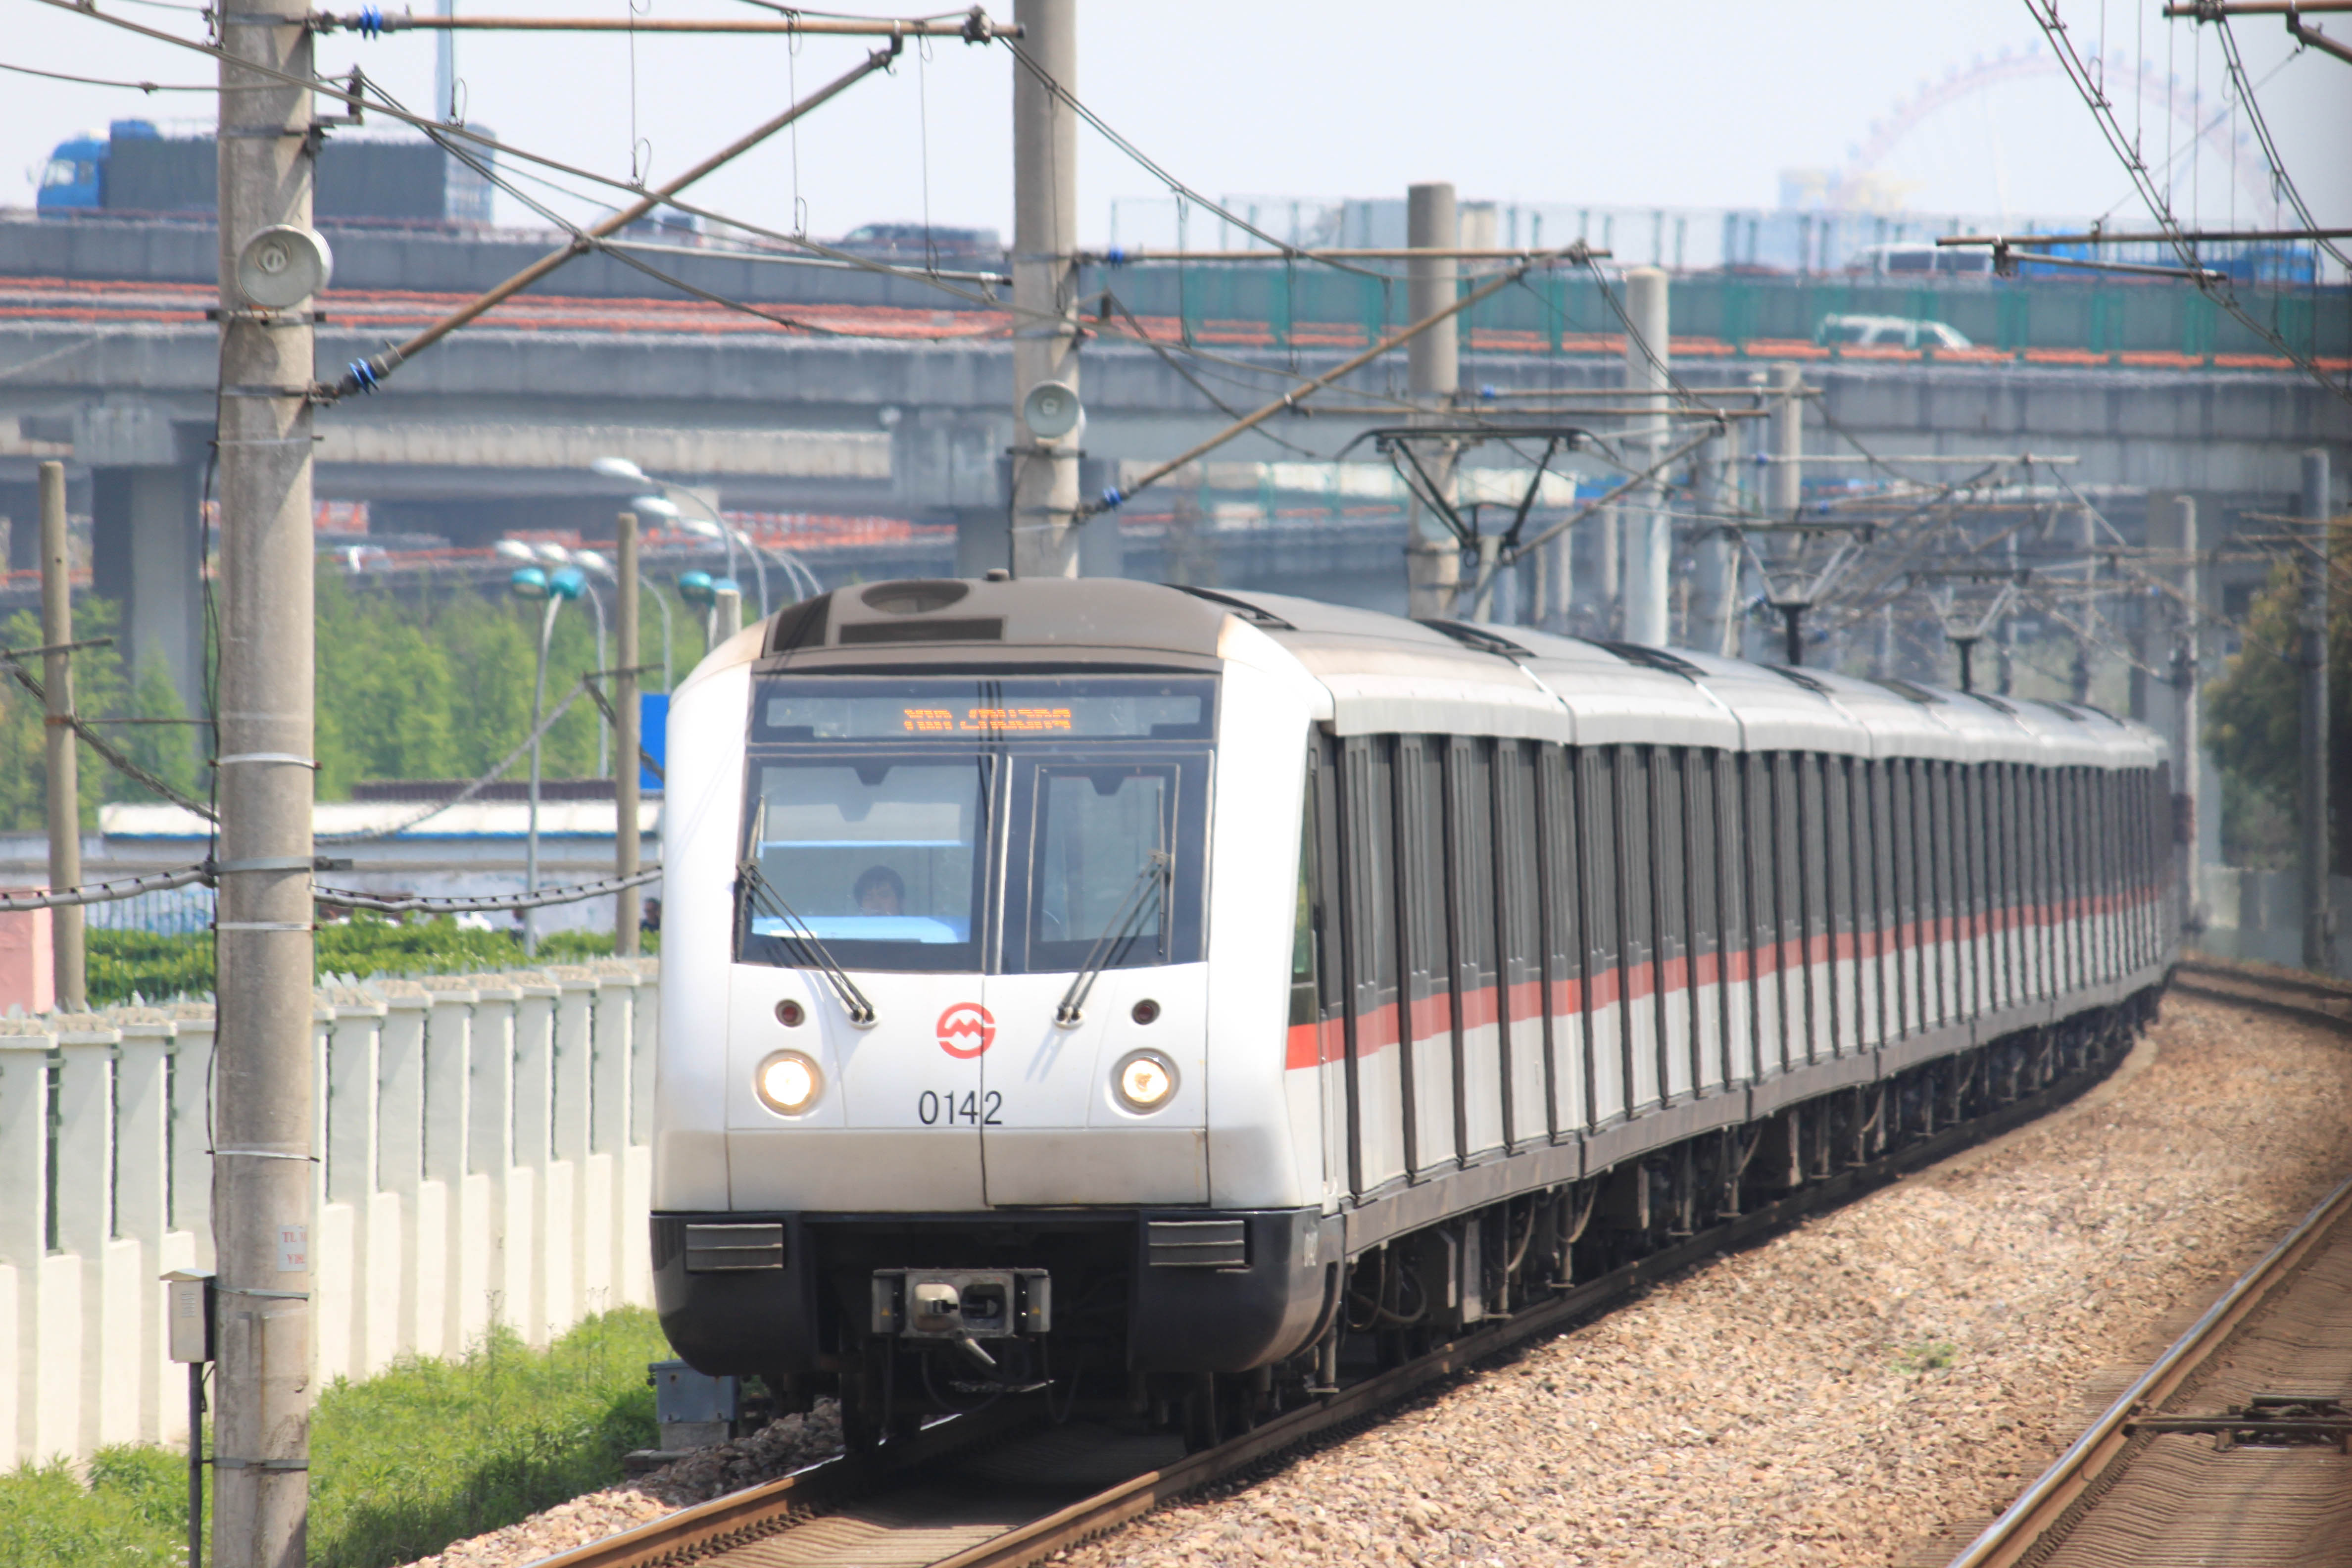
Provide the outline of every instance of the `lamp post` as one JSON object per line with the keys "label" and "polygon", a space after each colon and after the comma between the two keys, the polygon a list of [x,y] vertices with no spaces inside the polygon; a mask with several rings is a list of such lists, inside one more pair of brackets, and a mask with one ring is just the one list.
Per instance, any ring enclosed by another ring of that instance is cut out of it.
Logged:
{"label": "lamp post", "polygon": [[[557,575],[566,569],[580,576],[579,591],[584,594],[593,611],[595,625],[596,670],[608,668],[606,618],[601,597],[581,572],[591,559],[600,564],[607,576],[611,575],[609,566],[603,566],[603,558],[591,551],[573,552],[556,542],[543,542],[533,547],[541,559],[560,569]],[[598,725],[597,776],[602,777],[610,772],[609,734],[605,726]]]}
{"label": "lamp post", "polygon": [[[736,575],[736,550],[739,543],[754,563],[762,619],[772,611],[762,556],[774,559],[793,580],[794,598],[815,596],[824,591],[812,569],[792,552],[760,544],[747,531],[732,528],[709,501],[688,486],[648,475],[639,465],[625,458],[608,456],[593,459],[590,469],[603,477],[651,487],[662,493],[637,496],[630,504],[638,513],[669,521],[699,537],[721,541],[726,552],[726,573],[730,579]],[[704,515],[688,518],[673,498],[683,495]]]}
{"label": "lamp post", "polygon": [[716,646],[719,640],[718,612],[719,595],[723,592],[740,593],[740,586],[732,577],[712,578],[709,574],[696,570],[681,574],[677,584],[680,596],[689,607],[703,610],[705,616],[706,650]]}
{"label": "lamp post", "polygon": [[[538,565],[518,567],[509,576],[509,591],[520,599],[545,602],[538,637],[532,707],[528,822],[526,846],[526,894],[535,893],[538,887],[538,855],[542,764],[542,739],[538,733],[544,704],[546,664],[555,620],[564,600],[576,597],[585,585],[584,575],[573,567],[562,567],[551,574]],[[526,955],[536,956],[538,937],[536,910],[523,910],[523,945]]]}

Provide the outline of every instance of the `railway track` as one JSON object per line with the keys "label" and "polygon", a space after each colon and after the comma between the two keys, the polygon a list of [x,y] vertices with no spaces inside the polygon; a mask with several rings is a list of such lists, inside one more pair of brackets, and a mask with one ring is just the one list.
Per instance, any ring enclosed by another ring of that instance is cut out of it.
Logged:
{"label": "railway track", "polygon": [[[2071,1568],[2128,1563],[2138,1568],[2192,1563],[2352,1564],[2352,1179],[2346,1180],[2249,1270],[2108,1407],[2061,1458],[1950,1564],[1950,1568]],[[2256,1008],[2352,1037],[2352,987],[2299,975],[2203,961],[2179,963],[2172,985],[2186,994]]]}
{"label": "railway track", "polygon": [[2056,1567],[2128,1563],[2141,1568],[2195,1563],[2338,1564],[2352,1563],[2352,1317],[2342,1310],[2352,1290],[2352,1180],[2346,1181],[2239,1280],[1950,1566],[1956,1568]]}
{"label": "railway track", "polygon": [[2352,1035],[2352,985],[2302,974],[2207,960],[2184,960],[2175,966],[2171,988],[2200,999],[2237,1004]]}
{"label": "railway track", "polygon": [[1346,1385],[1212,1448],[1186,1455],[1172,1436],[1135,1436],[1081,1424],[1049,1426],[1031,1408],[961,1415],[869,1454],[845,1457],[692,1508],[543,1561],[535,1568],[642,1568],[691,1563],[716,1568],[794,1568],[820,1564],[936,1568],[1017,1568],[1120,1525],[1167,1500],[1248,1471],[1289,1449],[1368,1426],[1400,1401],[1524,1342],[1557,1332],[1701,1261],[1739,1250],[2040,1117],[2085,1090],[2113,1069],[2119,1054],[1975,1120],[1834,1175],[1475,1331],[1421,1357]]}

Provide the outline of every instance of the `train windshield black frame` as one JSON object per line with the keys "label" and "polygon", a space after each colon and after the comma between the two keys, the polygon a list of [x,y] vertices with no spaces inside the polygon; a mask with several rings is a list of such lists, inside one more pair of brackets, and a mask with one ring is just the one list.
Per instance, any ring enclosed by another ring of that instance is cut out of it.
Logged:
{"label": "train windshield black frame", "polygon": [[847,970],[939,973],[1066,973],[1089,962],[1109,968],[1194,962],[1202,954],[1215,678],[1187,674],[988,675],[917,670],[904,676],[779,676],[756,680],[751,697],[741,853],[752,854],[782,913],[742,901],[736,918],[738,962],[801,968],[818,962],[793,928],[797,921]]}

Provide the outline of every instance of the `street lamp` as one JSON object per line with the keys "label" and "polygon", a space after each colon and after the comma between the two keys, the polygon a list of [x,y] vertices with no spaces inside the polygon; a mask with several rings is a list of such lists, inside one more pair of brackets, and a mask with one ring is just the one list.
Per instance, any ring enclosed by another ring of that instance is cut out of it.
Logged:
{"label": "street lamp", "polygon": [[[652,488],[662,493],[640,495],[630,503],[641,514],[664,519],[699,537],[719,539],[726,546],[728,576],[736,575],[735,549],[740,542],[753,560],[760,591],[761,616],[764,619],[771,608],[762,555],[772,556],[783,567],[793,583],[794,598],[816,596],[824,591],[811,568],[790,552],[758,544],[747,532],[729,527],[714,507],[689,487],[649,475],[633,460],[614,455],[593,459],[589,468],[601,477]],[[683,494],[705,515],[701,518],[688,518],[671,497]]]}
{"label": "street lamp", "polygon": [[740,584],[731,577],[712,578],[708,573],[693,570],[681,574],[677,582],[680,597],[690,606],[705,612],[706,648],[715,647],[718,641],[717,606],[719,595],[722,592],[740,593]]}
{"label": "street lamp", "polygon": [[[518,599],[545,602],[538,639],[532,708],[526,860],[526,894],[535,893],[538,886],[538,852],[542,768],[542,739],[539,732],[544,705],[546,666],[554,622],[564,601],[577,597],[585,585],[585,577],[576,567],[561,567],[551,574],[537,565],[517,567],[509,575],[509,591]],[[523,910],[523,947],[527,955],[536,956],[538,940],[536,910]]]}

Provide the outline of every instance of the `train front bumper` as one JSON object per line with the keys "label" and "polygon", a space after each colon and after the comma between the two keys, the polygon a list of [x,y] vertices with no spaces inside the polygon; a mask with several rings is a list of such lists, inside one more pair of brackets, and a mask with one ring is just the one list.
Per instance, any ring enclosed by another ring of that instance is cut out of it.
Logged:
{"label": "train front bumper", "polygon": [[1339,1308],[1343,1238],[1339,1218],[1301,1208],[1256,1210],[1076,1210],[992,1214],[667,1213],[651,1217],[655,1297],[664,1331],[680,1357],[705,1374],[801,1374],[838,1369],[843,1353],[874,1334],[877,1277],[952,1270],[1013,1270],[1050,1280],[1053,1337],[1118,1340],[1131,1371],[1169,1373],[1239,1372],[1285,1359],[1316,1340]]}

